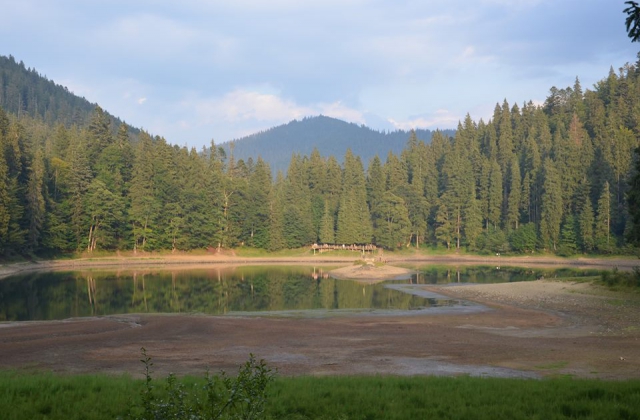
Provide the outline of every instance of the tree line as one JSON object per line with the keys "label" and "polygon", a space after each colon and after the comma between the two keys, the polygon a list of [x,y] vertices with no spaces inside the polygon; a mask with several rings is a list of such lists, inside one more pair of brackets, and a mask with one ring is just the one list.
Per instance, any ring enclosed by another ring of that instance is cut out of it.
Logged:
{"label": "tree line", "polygon": [[491,120],[474,122],[468,114],[451,137],[437,130],[428,144],[411,132],[403,151],[363,162],[348,149],[342,160],[313,151],[309,156],[292,155],[287,171],[273,175],[268,164],[259,157],[238,160],[214,144],[200,151],[171,145],[162,137],[133,132],[123,123],[115,130],[107,113],[97,106],[86,126],[60,124],[51,126],[41,119],[0,110],[0,255],[51,255],[81,251],[222,249],[246,246],[275,250],[302,247],[315,243],[374,244],[388,249],[427,246],[485,252],[529,252],[544,250],[561,254],[618,252],[636,244],[639,180],[635,167],[640,127],[640,67],[630,63],[598,82],[592,90],[583,91],[578,78],[572,87],[551,90],[543,105],[497,103]]}

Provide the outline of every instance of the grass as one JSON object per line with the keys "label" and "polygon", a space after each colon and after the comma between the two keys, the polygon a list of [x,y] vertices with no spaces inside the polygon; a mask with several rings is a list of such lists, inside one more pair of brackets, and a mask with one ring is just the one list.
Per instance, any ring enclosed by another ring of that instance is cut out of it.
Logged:
{"label": "grass", "polygon": [[[618,381],[579,380],[566,378],[537,380],[459,377],[401,377],[372,376],[368,377],[312,377],[278,378],[269,386],[265,418],[274,419],[459,419],[520,419],[607,418],[640,419],[640,380]],[[3,419],[105,419],[126,418],[129,407],[140,404],[144,381],[122,376],[57,375],[42,373],[23,373],[0,371],[0,405]],[[205,383],[204,378],[180,378],[186,392],[201,392]],[[154,379],[153,383],[158,387],[165,382]]]}
{"label": "grass", "polygon": [[561,369],[567,366],[570,363],[567,361],[559,361],[551,363],[542,365],[534,366],[538,369],[543,370],[552,370]]}

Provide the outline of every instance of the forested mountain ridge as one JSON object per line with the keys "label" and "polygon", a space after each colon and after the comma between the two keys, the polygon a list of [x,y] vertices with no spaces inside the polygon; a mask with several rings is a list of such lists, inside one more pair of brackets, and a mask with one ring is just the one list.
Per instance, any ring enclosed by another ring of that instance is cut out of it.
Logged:
{"label": "forested mountain ridge", "polygon": [[[19,117],[26,116],[40,120],[49,125],[61,124],[67,127],[74,125],[83,127],[89,124],[93,112],[97,104],[91,103],[83,97],[78,96],[71,92],[65,87],[57,84],[38,73],[35,69],[27,68],[23,62],[16,62],[13,56],[0,56],[0,106],[8,113]],[[106,113],[112,127],[115,132],[122,122],[119,118]],[[140,130],[130,127],[129,128],[132,133],[137,134]]]}
{"label": "forested mountain ridge", "polygon": [[[233,153],[236,159],[244,159],[260,157],[270,164],[274,173],[280,170],[286,170],[292,154],[310,155],[315,148],[324,156],[336,155],[341,161],[348,148],[366,164],[376,155],[383,157],[390,152],[398,154],[402,151],[409,136],[409,131],[399,130],[388,132],[380,132],[364,126],[321,115],[292,121],[288,123],[235,140],[221,144],[227,154]],[[416,134],[421,141],[430,142],[433,132],[429,130],[417,129]],[[456,130],[443,130],[443,134],[450,136],[454,134]]]}
{"label": "forested mountain ridge", "polygon": [[324,156],[316,149],[308,155],[292,154],[286,171],[273,178],[271,166],[260,157],[240,159],[216,146],[203,153],[168,144],[163,138],[142,131],[131,141],[129,130],[123,123],[114,133],[113,121],[97,106],[85,126],[47,125],[42,119],[0,111],[0,257],[18,254],[54,255],[66,252],[106,250],[149,251],[167,249],[180,250],[250,246],[274,250],[320,243],[356,244],[371,243],[390,249],[421,245],[485,252],[532,252],[543,250],[560,254],[617,252],[639,242],[640,188],[637,150],[640,136],[640,69],[637,62],[612,71],[591,90],[583,91],[578,79],[572,87],[551,89],[544,105],[497,103],[490,121],[473,121],[468,115],[451,137],[436,130],[428,144],[412,131],[401,151],[373,157],[368,163],[348,148],[343,156]]}

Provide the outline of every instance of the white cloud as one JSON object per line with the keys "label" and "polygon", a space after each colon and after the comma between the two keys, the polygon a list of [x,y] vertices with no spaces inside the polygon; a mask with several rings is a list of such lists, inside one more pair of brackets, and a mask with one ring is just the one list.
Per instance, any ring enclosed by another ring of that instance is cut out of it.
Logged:
{"label": "white cloud", "polygon": [[414,118],[402,121],[397,121],[389,117],[389,121],[396,129],[407,130],[420,128],[425,129],[431,129],[453,127],[461,120],[461,117],[446,109],[439,109],[432,114],[419,116]]}
{"label": "white cloud", "polygon": [[191,101],[202,124],[217,122],[240,123],[245,121],[283,123],[308,116],[321,114],[357,123],[364,123],[365,119],[360,111],[347,106],[340,101],[329,103],[319,103],[308,105],[301,105],[290,99],[285,99],[275,93],[263,93],[259,91],[236,89],[220,98],[216,98],[207,100],[185,101],[184,105],[188,107]]}
{"label": "white cloud", "polygon": [[137,101],[139,105],[140,105],[144,104],[147,100],[147,98],[146,97],[142,97],[137,100],[139,101]]}

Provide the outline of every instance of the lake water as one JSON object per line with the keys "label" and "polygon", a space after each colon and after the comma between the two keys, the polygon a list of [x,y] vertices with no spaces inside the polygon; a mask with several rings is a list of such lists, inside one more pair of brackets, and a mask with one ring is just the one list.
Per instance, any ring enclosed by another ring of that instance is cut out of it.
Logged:
{"label": "lake water", "polygon": [[401,313],[421,311],[474,310],[478,305],[429,293],[421,289],[422,284],[467,283],[488,283],[532,280],[542,277],[546,278],[593,274],[565,269],[560,270],[496,267],[479,267],[415,266],[416,273],[409,278],[371,284],[330,278],[327,273],[332,267],[290,266],[240,266],[232,268],[211,267],[194,269],[181,267],[123,268],[119,270],[90,269],[66,272],[47,272],[26,274],[0,280],[0,321],[51,320],[79,317],[140,313],[194,313],[247,316],[264,315],[293,316],[328,316],[347,313]]}

